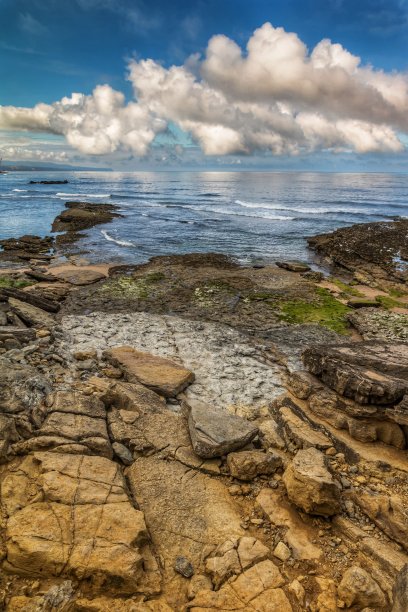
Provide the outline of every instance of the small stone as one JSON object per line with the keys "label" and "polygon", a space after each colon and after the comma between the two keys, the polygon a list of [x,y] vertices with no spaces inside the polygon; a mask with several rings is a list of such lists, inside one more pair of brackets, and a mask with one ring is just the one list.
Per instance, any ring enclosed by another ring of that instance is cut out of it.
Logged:
{"label": "small stone", "polygon": [[231,485],[228,489],[229,493],[234,496],[243,494],[242,493],[241,488],[240,486],[235,484],[236,485]]}
{"label": "small stone", "polygon": [[187,578],[191,578],[194,574],[194,570],[193,566],[189,560],[186,557],[180,556],[175,559],[176,560],[174,568],[176,572]]}
{"label": "small stone", "polygon": [[101,370],[102,373],[108,378],[114,379],[118,379],[122,378],[122,373],[120,369],[112,367],[106,367]]}
{"label": "small stone", "polygon": [[343,487],[344,488],[351,488],[351,483],[347,478],[343,477],[342,476],[340,480]]}
{"label": "small stone", "polygon": [[50,336],[50,331],[47,329],[40,329],[36,331],[36,337],[39,338],[45,338]]}
{"label": "small stone", "polygon": [[337,451],[336,450],[334,447],[329,447],[325,452],[325,454],[332,457],[335,456]]}
{"label": "small stone", "polygon": [[304,606],[305,597],[306,593],[304,588],[300,582],[298,581],[300,580],[294,579],[288,588],[289,591],[294,594],[296,598],[300,605]]}
{"label": "small stone", "polygon": [[114,451],[116,456],[121,460],[124,465],[130,465],[132,464],[134,460],[132,454],[128,448],[124,445],[118,442],[113,442],[112,447]]}
{"label": "small stone", "polygon": [[291,556],[291,552],[287,545],[282,541],[280,541],[277,545],[273,551],[273,555],[282,561],[287,561]]}

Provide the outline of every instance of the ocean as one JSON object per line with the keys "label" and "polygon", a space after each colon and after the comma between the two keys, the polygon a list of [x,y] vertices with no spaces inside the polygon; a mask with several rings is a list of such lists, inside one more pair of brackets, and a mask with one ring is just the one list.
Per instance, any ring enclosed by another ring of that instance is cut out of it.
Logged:
{"label": "ocean", "polygon": [[[408,215],[408,174],[366,173],[236,172],[50,172],[12,172],[0,175],[0,238],[17,237],[24,234],[48,235],[53,220],[64,207],[65,200],[76,200],[116,204],[123,216],[106,225],[98,226],[88,231],[86,240],[77,245],[88,252],[87,258],[92,261],[143,262],[156,255],[212,251],[230,254],[245,263],[269,262],[279,259],[298,259],[313,262],[313,253],[307,249],[306,237],[357,223],[386,220]],[[30,185],[29,180],[63,180],[70,181],[65,185]]]}

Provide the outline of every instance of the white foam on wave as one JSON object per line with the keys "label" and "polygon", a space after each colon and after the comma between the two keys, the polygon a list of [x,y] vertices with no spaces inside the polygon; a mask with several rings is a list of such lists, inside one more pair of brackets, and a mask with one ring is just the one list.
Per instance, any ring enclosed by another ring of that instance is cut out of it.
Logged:
{"label": "white foam on wave", "polygon": [[[274,220],[292,220],[295,218],[291,216],[278,215],[258,214],[240,213],[235,211],[229,210],[216,209],[206,208],[200,207],[198,210],[202,211],[231,216],[238,216],[256,218]],[[185,208],[190,208],[193,210],[197,210],[198,207],[190,207],[186,206]]]}
{"label": "white foam on wave", "polygon": [[16,192],[26,192],[29,190],[25,189],[20,189],[16,188],[11,191]]}
{"label": "white foam on wave", "polygon": [[118,245],[121,246],[128,246],[126,247],[136,246],[135,244],[129,241],[124,240],[116,239],[109,234],[106,230],[101,230],[101,233],[107,241],[113,242]]}
{"label": "white foam on wave", "polygon": [[278,210],[302,213],[307,214],[321,214],[334,213],[361,214],[367,213],[364,209],[350,208],[320,207],[290,207],[277,204],[268,204],[251,202],[247,202],[239,200],[235,200],[235,203],[243,207],[248,208]]}
{"label": "white foam on wave", "polygon": [[112,194],[104,194],[82,193],[71,193],[59,192],[55,195],[58,197],[72,197],[93,198],[110,198]]}

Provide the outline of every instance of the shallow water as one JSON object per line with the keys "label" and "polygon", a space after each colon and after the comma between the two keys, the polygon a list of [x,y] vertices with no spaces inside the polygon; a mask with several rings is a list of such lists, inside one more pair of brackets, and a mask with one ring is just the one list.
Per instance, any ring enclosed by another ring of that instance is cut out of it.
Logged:
{"label": "shallow water", "polygon": [[[87,239],[82,246],[91,253],[87,257],[94,261],[107,260],[142,262],[154,255],[206,251],[229,253],[244,262],[272,261],[278,258],[293,258],[313,261],[313,253],[307,250],[306,237],[356,223],[391,219],[397,216],[408,216],[408,174],[365,174],[242,172],[142,172],[132,173],[98,172],[18,172],[0,175],[0,238],[15,237],[29,233],[43,236],[49,234],[52,221],[69,199],[117,204],[124,217],[89,230]],[[29,180],[58,180],[69,179],[68,185],[30,185]]]}

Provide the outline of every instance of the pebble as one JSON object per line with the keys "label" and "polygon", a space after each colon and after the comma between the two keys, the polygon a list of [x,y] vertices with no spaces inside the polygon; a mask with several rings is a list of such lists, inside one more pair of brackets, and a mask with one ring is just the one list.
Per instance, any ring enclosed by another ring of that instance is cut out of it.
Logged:
{"label": "pebble", "polygon": [[287,545],[282,541],[279,541],[279,542],[273,551],[273,555],[282,561],[287,561],[291,556],[291,552]]}
{"label": "pebble", "polygon": [[192,564],[187,558],[183,556],[178,556],[176,560],[174,567],[175,571],[183,576],[187,578],[191,578],[192,577],[194,573],[194,569]]}

